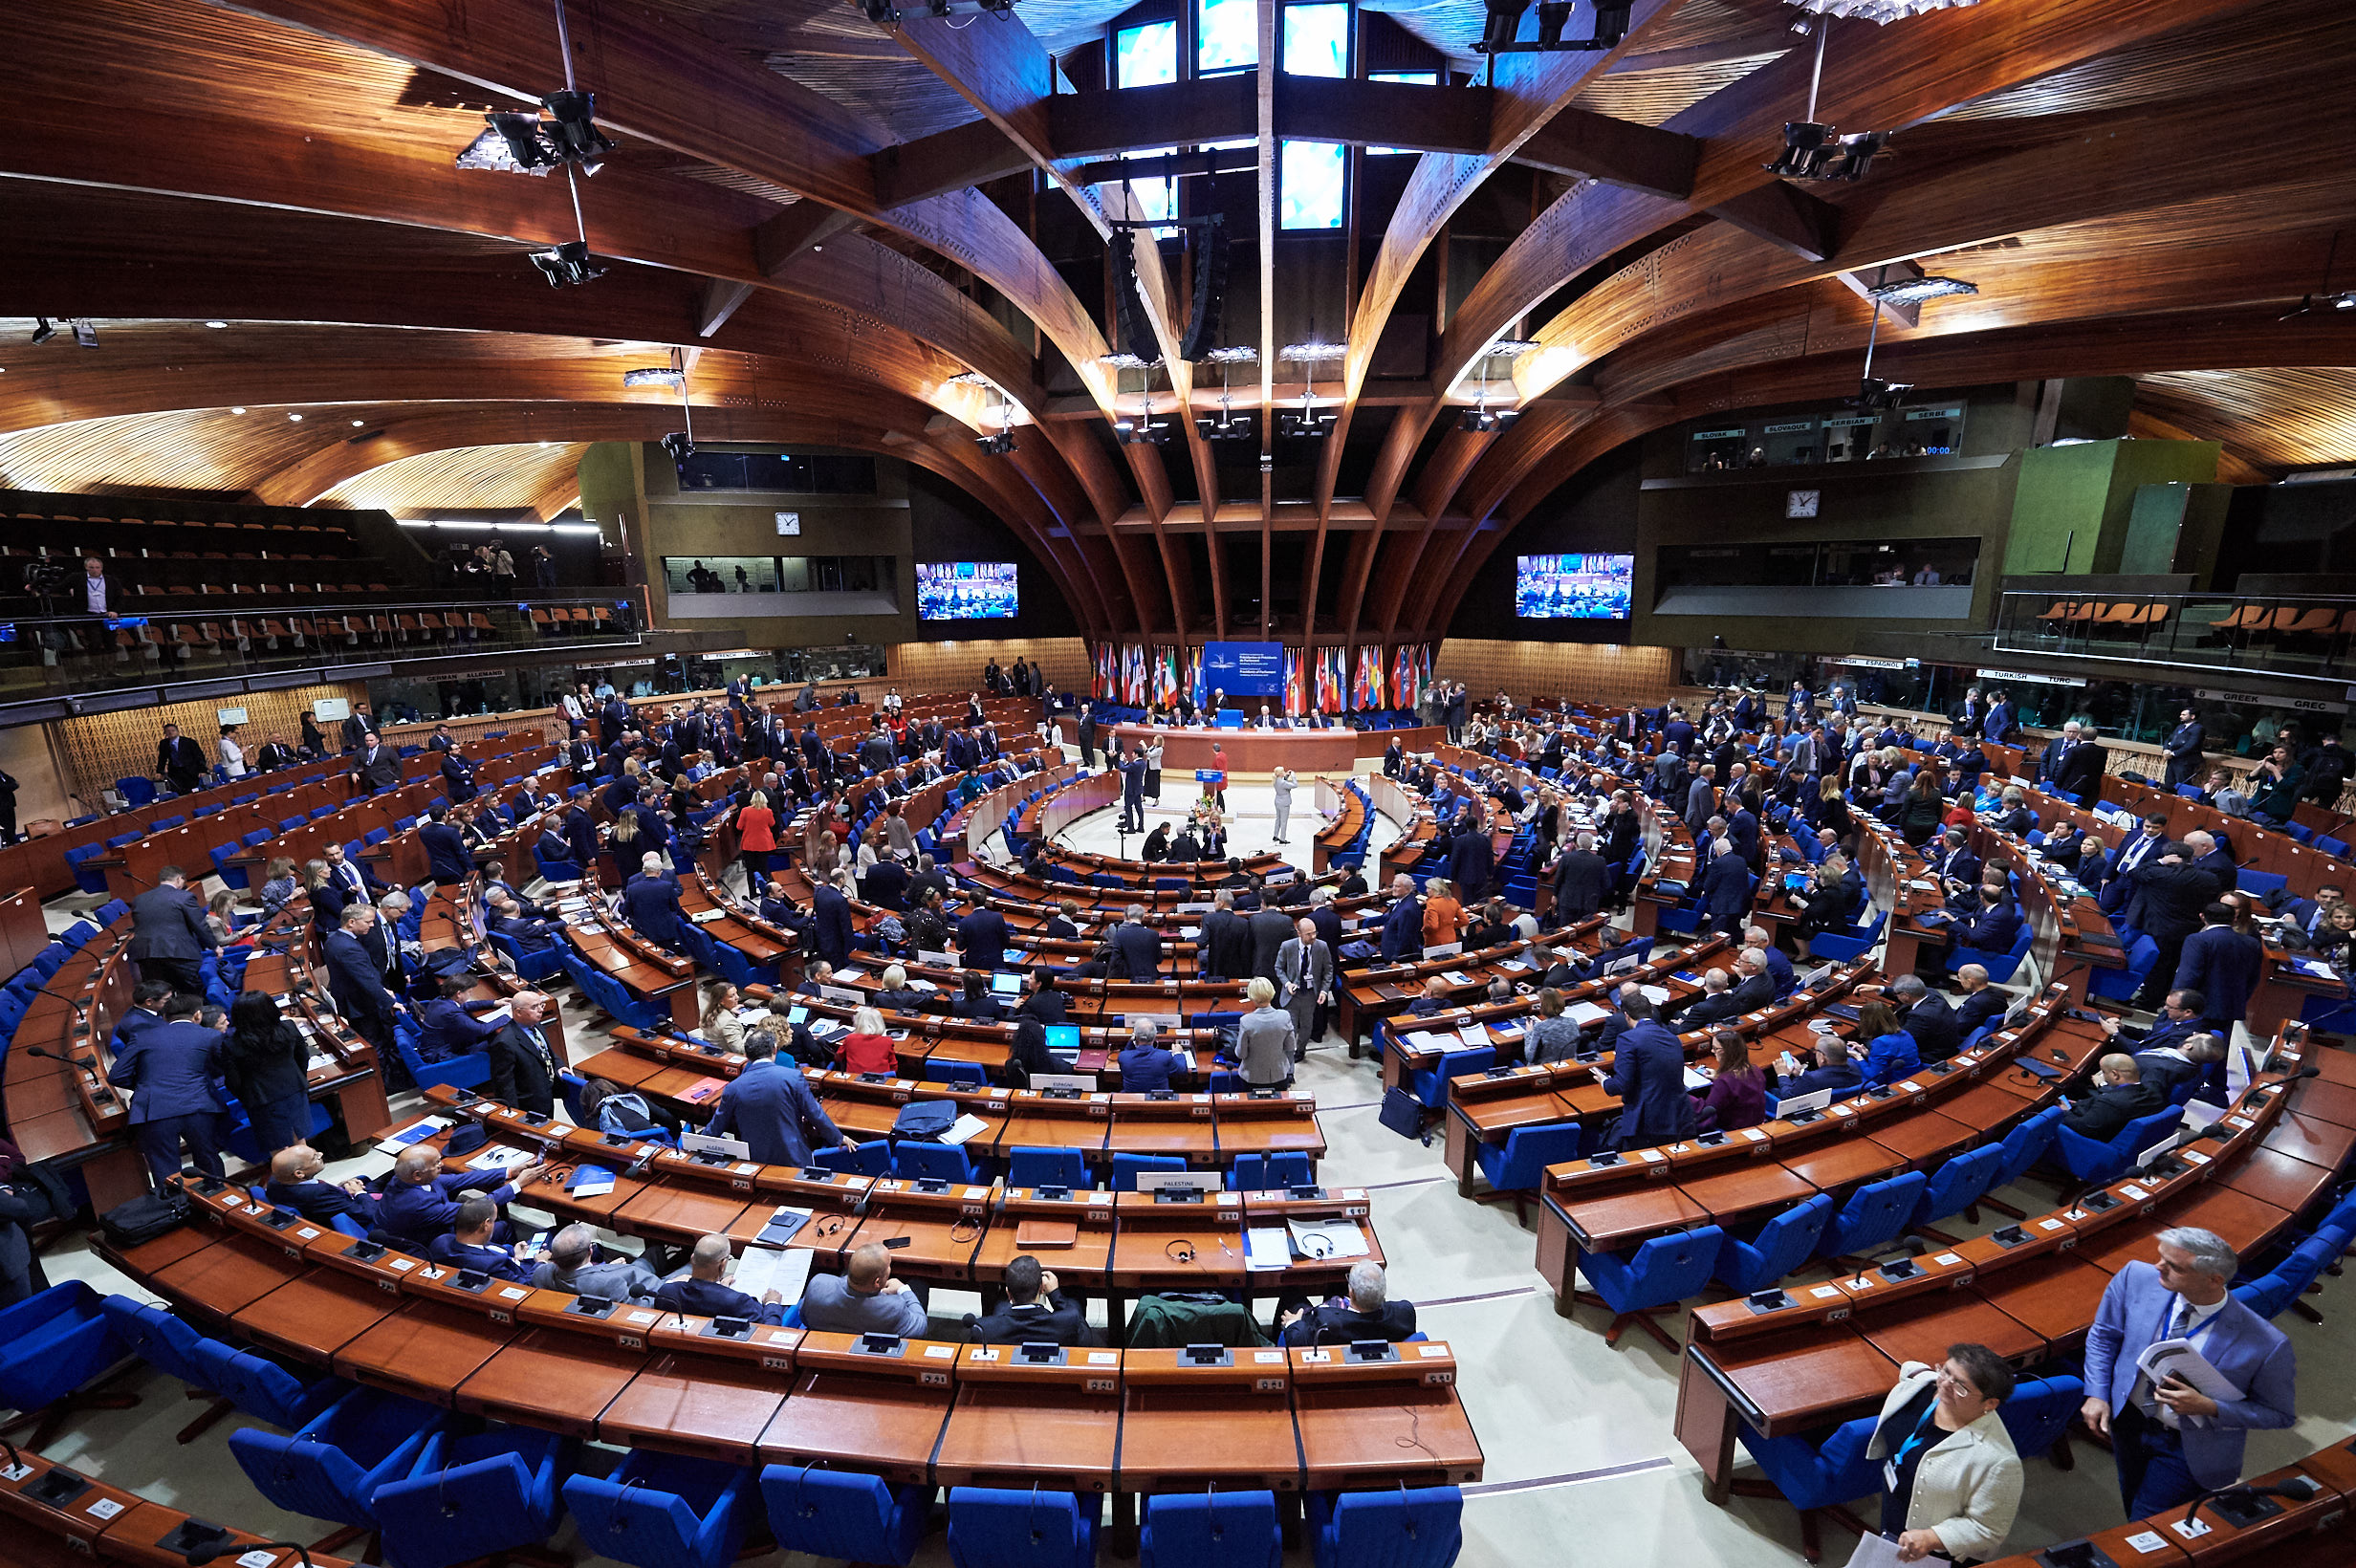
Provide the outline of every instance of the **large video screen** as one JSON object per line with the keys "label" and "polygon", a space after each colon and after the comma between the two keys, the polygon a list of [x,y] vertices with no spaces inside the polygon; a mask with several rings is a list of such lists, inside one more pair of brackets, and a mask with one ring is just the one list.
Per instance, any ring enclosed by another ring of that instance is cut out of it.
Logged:
{"label": "large video screen", "polygon": [[1012,619],[1018,615],[1017,563],[956,561],[916,563],[918,606],[920,621]]}
{"label": "large video screen", "polygon": [[1204,644],[1203,659],[1206,687],[1225,692],[1228,697],[1248,696],[1282,697],[1284,689],[1284,648],[1281,642],[1211,642]]}
{"label": "large video screen", "polygon": [[1631,613],[1634,555],[1626,554],[1574,554],[1518,556],[1516,588],[1516,616],[1528,619],[1628,619]]}

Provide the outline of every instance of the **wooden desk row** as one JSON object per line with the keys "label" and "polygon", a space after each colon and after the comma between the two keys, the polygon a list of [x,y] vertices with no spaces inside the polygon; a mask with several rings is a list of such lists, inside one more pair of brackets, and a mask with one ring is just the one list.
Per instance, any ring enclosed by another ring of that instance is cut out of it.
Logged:
{"label": "wooden desk row", "polygon": [[[263,1535],[218,1526],[105,1481],[60,1465],[20,1447],[14,1470],[0,1462],[0,1516],[10,1521],[5,1551],[11,1568],[61,1568],[94,1559],[140,1568],[186,1568],[188,1550],[223,1546],[219,1559],[251,1568],[299,1568],[303,1558],[294,1547],[267,1547]],[[307,1555],[313,1568],[353,1568],[347,1560],[314,1552]]]}
{"label": "wooden desk row", "polygon": [[2053,1022],[2049,1013],[1943,1064],[1925,1068],[1883,1091],[1838,1101],[1824,1111],[1658,1147],[1547,1166],[1537,1247],[1538,1269],[1556,1290],[1558,1310],[1569,1316],[1580,1253],[1625,1251],[1655,1235],[1703,1224],[1734,1227],[1794,1204],[1912,1171],[1931,1169],[2059,1099],[2062,1079],[2049,1084],[2013,1064],[2029,1051],[2072,1074],[2083,1068],[2107,1048],[2100,1030],[2077,1020]]}
{"label": "wooden desk row", "polygon": [[[845,1135],[869,1140],[889,1135],[902,1106],[915,1100],[949,1101],[987,1124],[962,1146],[978,1158],[1004,1158],[1019,1147],[1073,1148],[1106,1166],[1115,1153],[1177,1155],[1198,1168],[1224,1168],[1241,1154],[1303,1153],[1316,1163],[1327,1152],[1312,1095],[1304,1091],[1232,1094],[1180,1093],[1167,1099],[1104,1091],[1071,1099],[1000,1087],[976,1087],[902,1078],[875,1079],[829,1070],[804,1075],[821,1106]],[[697,1043],[649,1036],[625,1028],[615,1031],[616,1045],[586,1058],[576,1070],[665,1101],[699,1120],[706,1119],[744,1059]]]}
{"label": "wooden desk row", "polygon": [[[2186,1527],[2187,1510],[2178,1508],[2081,1538],[2112,1563],[2146,1568],[2189,1568],[2264,1558],[2270,1568],[2344,1568],[2352,1555],[2347,1534],[2350,1507],[2356,1504],[2356,1446],[2342,1439],[2304,1459],[2243,1483],[2254,1490],[2283,1489],[2285,1496],[2231,1496],[2198,1504]],[[2010,1556],[1989,1564],[1987,1568],[2054,1568],[2072,1559],[2062,1555],[2066,1542],[2040,1551]]]}
{"label": "wooden desk row", "polygon": [[247,1204],[231,1189],[199,1206],[207,1220],[107,1259],[204,1323],[374,1387],[503,1422],[737,1464],[815,1464],[868,1471],[903,1484],[1031,1486],[1095,1493],[1254,1489],[1296,1491],[1447,1484],[1477,1479],[1484,1461],[1454,1387],[1455,1358],[1446,1343],[1408,1343],[1367,1362],[1347,1348],[1222,1351],[1199,1363],[1188,1349],[1075,1349],[1036,1362],[1023,1350],[729,1323],[582,1298],[490,1280],[474,1290],[461,1275],[387,1252],[371,1258],[355,1239]]}
{"label": "wooden desk row", "polygon": [[[2128,1262],[2151,1260],[2155,1232],[2171,1225],[2213,1230],[2245,1256],[2280,1233],[2298,1211],[2330,1187],[2356,1147],[2356,1084],[2325,1080],[2301,1084],[2268,1080],[2198,1140],[2153,1166],[2069,1205],[1939,1252],[1819,1283],[1693,1310],[1675,1420],[1678,1438],[1701,1465],[1711,1499],[1724,1501],[1735,1454],[1734,1422],[1772,1436],[1834,1423],[1873,1408],[1891,1385],[1903,1360],[1936,1360],[1950,1342],[1981,1341],[2019,1366],[2030,1366],[2083,1339],[2108,1279]],[[2351,1076],[2345,1060],[2326,1070]]]}

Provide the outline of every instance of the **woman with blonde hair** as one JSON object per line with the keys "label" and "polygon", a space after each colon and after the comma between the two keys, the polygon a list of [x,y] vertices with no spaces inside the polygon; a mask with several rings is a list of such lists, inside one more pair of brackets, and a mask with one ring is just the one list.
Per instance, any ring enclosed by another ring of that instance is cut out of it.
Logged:
{"label": "woman with blonde hair", "polygon": [[296,878],[296,863],[292,858],[275,857],[269,860],[266,865],[264,881],[258,894],[266,920],[273,918],[285,908],[301,889]]}
{"label": "woman with blonde hair", "polygon": [[708,989],[707,1001],[701,1016],[700,1031],[707,1041],[735,1055],[743,1055],[746,1027],[735,1015],[740,1003],[739,991],[734,985],[722,981]]}
{"label": "woman with blonde hair", "polygon": [[840,1044],[838,1064],[841,1070],[852,1073],[892,1076],[897,1072],[896,1052],[885,1029],[882,1014],[876,1008],[863,1006],[855,1010],[852,1031]]}
{"label": "woman with blonde hair", "polygon": [[768,870],[770,857],[776,847],[774,835],[776,819],[764,791],[754,789],[749,795],[745,804],[736,814],[739,857],[745,875],[747,888],[757,888]]}

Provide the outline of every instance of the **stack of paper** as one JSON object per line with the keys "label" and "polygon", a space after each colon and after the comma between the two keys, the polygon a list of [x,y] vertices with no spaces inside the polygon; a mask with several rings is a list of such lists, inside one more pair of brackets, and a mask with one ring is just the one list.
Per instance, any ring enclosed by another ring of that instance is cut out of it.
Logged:
{"label": "stack of paper", "polygon": [[1291,1258],[1288,1230],[1282,1226],[1265,1227],[1256,1226],[1246,1229],[1246,1266],[1248,1272],[1280,1271],[1289,1265]]}
{"label": "stack of paper", "polygon": [[1369,1251],[1363,1231],[1357,1225],[1346,1220],[1335,1219],[1314,1221],[1291,1220],[1287,1222],[1294,1249],[1305,1259],[1320,1260],[1357,1258],[1367,1255]]}

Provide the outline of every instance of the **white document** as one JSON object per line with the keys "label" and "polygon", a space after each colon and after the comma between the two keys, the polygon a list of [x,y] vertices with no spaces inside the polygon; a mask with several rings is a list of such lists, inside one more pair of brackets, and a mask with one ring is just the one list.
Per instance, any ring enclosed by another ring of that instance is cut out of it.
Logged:
{"label": "white document", "polygon": [[1417,1031],[1407,1035],[1407,1044],[1413,1049],[1420,1051],[1442,1052],[1450,1048],[1443,1036],[1428,1031]]}
{"label": "white document", "polygon": [[701,925],[716,921],[725,917],[727,911],[715,908],[710,910],[690,913],[688,917],[691,923]]}
{"label": "white document", "polygon": [[[2230,1383],[2188,1339],[2171,1339],[2152,1342],[2137,1359],[2137,1367],[2156,1384],[2171,1375],[2202,1394],[2220,1403],[2241,1400],[2244,1392]],[[2180,1418],[2163,1405],[2162,1417],[2171,1426],[2180,1426]]]}
{"label": "white document", "polygon": [[1671,997],[1671,993],[1668,987],[1655,985],[1644,985],[1639,988],[1641,993],[1657,1007],[1668,1003]]}
{"label": "white document", "polygon": [[1592,1002],[1581,1000],[1566,1005],[1564,1015],[1582,1027],[1602,1021],[1611,1016],[1611,1011]]}
{"label": "white document", "polygon": [[1246,1230],[1246,1272],[1279,1271],[1287,1267],[1291,1261],[1288,1233],[1283,1226],[1266,1227],[1254,1226]]}
{"label": "white document", "polygon": [[1357,1225],[1345,1220],[1319,1221],[1289,1220],[1287,1224],[1293,1242],[1304,1258],[1310,1260],[1349,1259],[1367,1255],[1369,1251],[1363,1233]]}
{"label": "white document", "polygon": [[1862,1535],[1846,1568],[1899,1568],[1902,1563],[1898,1543],[1869,1531]]}
{"label": "white document", "polygon": [[1492,1042],[1484,1026],[1476,1021],[1463,1026],[1457,1033],[1462,1049],[1480,1049],[1489,1047]]}
{"label": "white document", "polygon": [[687,1154],[712,1153],[723,1155],[731,1160],[742,1161],[751,1159],[749,1144],[740,1139],[684,1130],[680,1136],[680,1145],[682,1152]]}
{"label": "white document", "polygon": [[953,1145],[960,1145],[978,1134],[989,1130],[989,1123],[979,1118],[970,1114],[961,1114],[953,1123],[938,1137],[941,1143]]}
{"label": "white document", "polygon": [[466,1169],[476,1171],[506,1170],[531,1163],[534,1157],[531,1152],[517,1148],[502,1145],[488,1148],[468,1163]]}
{"label": "white document", "polygon": [[1689,1064],[1684,1071],[1684,1087],[1689,1091],[1708,1091],[1712,1085],[1713,1079]]}
{"label": "white document", "polygon": [[807,1249],[779,1249],[755,1245],[747,1247],[737,1263],[732,1281],[734,1288],[758,1297],[769,1290],[777,1290],[785,1303],[799,1301],[816,1253]]}

